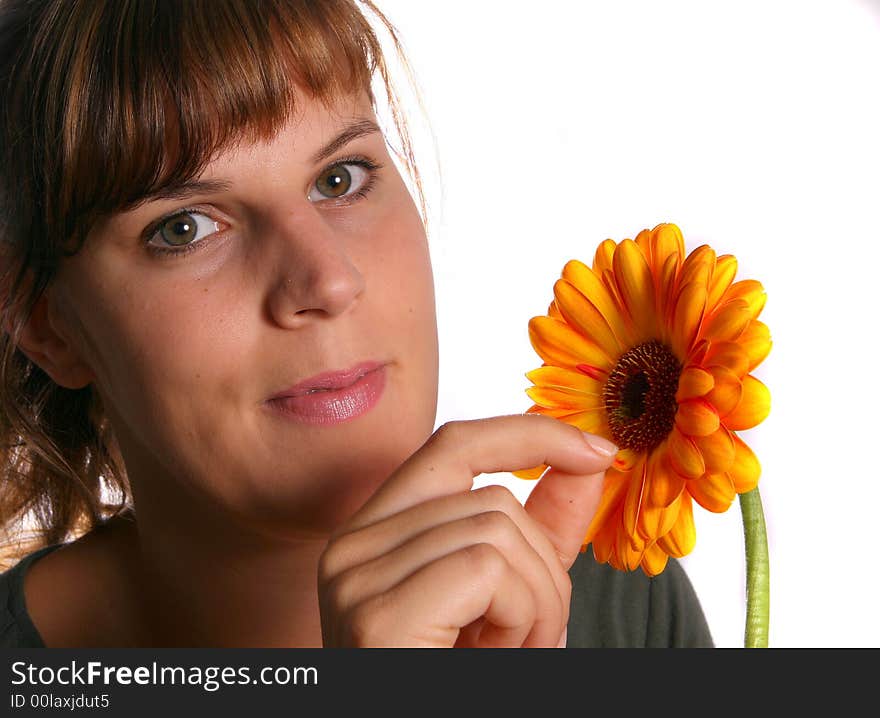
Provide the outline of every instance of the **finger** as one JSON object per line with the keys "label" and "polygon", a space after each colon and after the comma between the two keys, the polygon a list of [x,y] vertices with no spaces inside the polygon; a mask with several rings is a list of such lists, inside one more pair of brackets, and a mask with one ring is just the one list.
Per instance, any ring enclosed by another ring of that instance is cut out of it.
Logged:
{"label": "finger", "polygon": [[[359,564],[342,573],[324,587],[325,600],[338,612],[345,613],[348,608],[362,601],[364,596],[373,596],[388,592],[421,569],[445,556],[478,544],[490,545],[502,555],[511,569],[520,575],[531,592],[535,606],[534,624],[524,641],[525,645],[555,645],[567,617],[562,597],[546,563],[530,544],[510,517],[501,511],[489,511],[435,526],[418,534],[394,550],[368,562]],[[448,591],[448,585],[433,586],[433,591]],[[553,563],[558,564],[558,560],[552,556]]]}
{"label": "finger", "polygon": [[500,485],[488,485],[472,491],[460,492],[417,504],[384,519],[355,530],[348,530],[335,536],[322,559],[323,576],[326,581],[344,571],[378,557],[396,548],[432,526],[451,522],[491,511],[500,511],[507,514],[538,553],[551,565],[556,565],[556,550],[548,538],[544,527],[529,516],[519,501],[508,488]]}
{"label": "finger", "polygon": [[[432,647],[453,647],[462,628],[481,618],[485,619],[477,640],[478,645],[497,647],[520,647],[531,631],[535,614],[535,607],[531,591],[521,576],[513,570],[499,551],[487,544],[475,544],[445,556],[427,565],[388,592],[363,602],[351,612],[351,643],[366,646]],[[437,591],[436,586],[446,586],[449,590]]]}
{"label": "finger", "polygon": [[589,443],[578,429],[555,418],[533,414],[507,416],[445,424],[382,485],[346,525],[347,530],[367,525],[423,501],[456,492],[471,490],[475,476],[486,473],[507,472],[546,464],[570,473],[589,475],[604,470],[612,463],[613,455],[606,455]]}
{"label": "finger", "polygon": [[544,475],[528,496],[524,510],[537,522],[543,526],[547,536],[554,547],[563,569],[567,571],[575,561],[580,550],[590,522],[599,504],[605,471],[586,475],[576,475],[551,468]]}
{"label": "finger", "polygon": [[529,549],[537,554],[544,564],[554,584],[564,621],[567,617],[570,597],[570,580],[559,558],[556,548],[547,535],[547,528],[529,516],[520,502],[507,487],[496,485],[488,485],[475,490],[453,494],[419,504],[363,528],[336,536],[322,557],[319,573],[321,585],[329,584],[339,575],[388,553],[425,532],[427,527],[450,523],[494,511],[505,513],[527,541]]}
{"label": "finger", "polygon": [[461,628],[458,636],[453,647],[456,648],[471,648],[477,646],[479,642],[479,637],[485,620],[482,617]]}

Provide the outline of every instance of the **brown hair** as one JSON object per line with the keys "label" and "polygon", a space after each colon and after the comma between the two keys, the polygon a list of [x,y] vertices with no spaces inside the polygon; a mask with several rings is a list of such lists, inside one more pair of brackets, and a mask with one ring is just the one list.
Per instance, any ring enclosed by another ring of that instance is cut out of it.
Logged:
{"label": "brown hair", "polygon": [[[125,470],[98,395],[91,386],[76,390],[59,387],[16,347],[19,335],[40,295],[51,282],[63,256],[78,251],[97,218],[135,206],[144,196],[197,176],[216,151],[240,140],[270,138],[293,112],[296,90],[303,90],[328,104],[338,97],[365,90],[376,107],[372,84],[378,71],[401,147],[395,152],[416,185],[424,221],[426,204],[407,129],[378,36],[360,5],[373,15],[391,38],[403,67],[410,72],[396,29],[369,0],[0,0],[0,88],[4,101],[0,119],[0,286],[3,290],[0,319],[0,523],[7,534],[2,559],[7,565],[37,546],[69,540],[128,507],[131,498]],[[24,524],[31,525],[31,541],[22,542]]]}

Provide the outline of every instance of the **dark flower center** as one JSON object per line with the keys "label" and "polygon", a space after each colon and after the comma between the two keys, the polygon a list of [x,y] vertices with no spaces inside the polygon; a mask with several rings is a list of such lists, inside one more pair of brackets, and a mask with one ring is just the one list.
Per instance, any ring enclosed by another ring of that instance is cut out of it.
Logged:
{"label": "dark flower center", "polygon": [[673,428],[677,405],[675,397],[682,367],[679,361],[668,347],[660,341],[652,340],[637,346],[623,354],[610,374],[603,390],[603,397],[613,440],[621,447],[637,451],[649,451],[661,443]]}

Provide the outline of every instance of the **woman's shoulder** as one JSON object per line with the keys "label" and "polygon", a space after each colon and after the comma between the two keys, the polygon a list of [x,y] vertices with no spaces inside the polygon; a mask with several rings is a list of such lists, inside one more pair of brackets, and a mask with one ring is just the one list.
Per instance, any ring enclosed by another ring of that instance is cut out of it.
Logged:
{"label": "woman's shoulder", "polygon": [[131,619],[132,595],[127,567],[132,561],[132,522],[110,520],[75,540],[47,547],[29,554],[1,576],[0,599],[1,622],[0,647],[96,647],[124,643]]}
{"label": "woman's shoulder", "polygon": [[567,645],[571,647],[713,647],[713,640],[697,595],[684,569],[676,559],[670,559],[664,572],[650,578],[640,570],[629,572],[617,570],[607,564],[599,564],[589,550],[580,554],[569,572],[572,582],[571,612]]}
{"label": "woman's shoulder", "polygon": [[25,576],[31,565],[41,558],[59,548],[62,544],[55,544],[40,548],[24,556],[16,563],[0,574],[0,648],[39,648],[45,645],[39,632],[33,623],[26,604],[24,588]]}

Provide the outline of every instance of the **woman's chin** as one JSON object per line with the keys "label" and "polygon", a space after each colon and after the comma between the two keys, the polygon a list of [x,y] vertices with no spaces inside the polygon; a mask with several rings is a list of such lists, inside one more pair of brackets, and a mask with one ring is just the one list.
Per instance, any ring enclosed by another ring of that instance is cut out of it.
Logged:
{"label": "woman's chin", "polygon": [[327,537],[352,516],[370,497],[394,470],[396,466],[378,471],[364,470],[358,473],[314,475],[305,487],[300,480],[297,485],[262,487],[231,511],[239,516],[240,523],[248,525],[260,533],[288,539]]}

